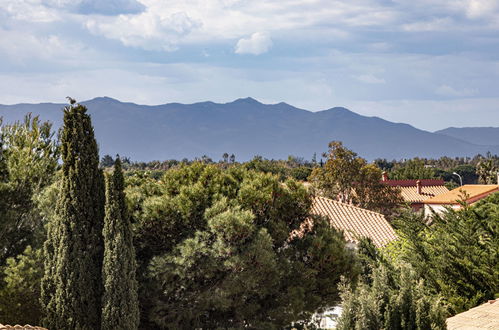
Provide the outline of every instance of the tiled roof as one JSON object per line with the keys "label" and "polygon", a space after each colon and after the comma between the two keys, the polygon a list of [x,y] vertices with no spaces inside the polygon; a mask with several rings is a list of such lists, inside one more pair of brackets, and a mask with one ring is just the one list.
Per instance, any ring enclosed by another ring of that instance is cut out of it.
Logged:
{"label": "tiled roof", "polygon": [[365,237],[369,237],[377,247],[381,247],[398,238],[397,237],[394,230],[382,214],[361,208],[348,204],[343,203],[319,196],[314,198],[311,210],[312,214],[329,217],[332,227],[343,231],[347,241],[358,242],[358,238]]}
{"label": "tiled roof", "polygon": [[421,194],[419,194],[416,186],[405,186],[400,188],[401,195],[404,201],[412,203],[420,203],[428,199],[441,194],[445,193],[450,191],[444,186],[442,185],[435,186],[421,186]]}
{"label": "tiled roof", "polygon": [[[386,179],[381,182],[385,184],[394,187],[399,187],[402,197],[405,202],[414,203],[421,203],[421,202],[437,195],[445,193],[449,191],[444,185],[444,180],[438,179],[431,179],[409,180],[390,180]],[[421,188],[421,194],[418,193],[418,181],[420,182]]]}
{"label": "tiled roof", "polygon": [[471,203],[481,198],[486,196],[491,193],[499,190],[499,185],[464,185],[446,193],[438,195],[424,201],[425,204],[458,204],[457,200],[461,200],[464,192],[469,195],[466,201]]}
{"label": "tiled roof", "polygon": [[417,181],[420,181],[422,186],[443,186],[445,182],[444,180],[440,179],[431,179],[409,180],[389,180],[391,179],[382,181],[385,184],[395,187],[416,187],[417,185]]}
{"label": "tiled roof", "polygon": [[8,330],[6,329],[13,330],[13,329],[20,330],[47,330],[46,328],[38,327],[39,326],[23,325],[25,326],[17,325],[12,326],[10,325],[6,325],[0,324],[0,330]]}
{"label": "tiled roof", "polygon": [[452,330],[495,330],[499,329],[499,300],[491,300],[489,302],[473,308],[465,312],[456,315],[447,319],[447,329]]}

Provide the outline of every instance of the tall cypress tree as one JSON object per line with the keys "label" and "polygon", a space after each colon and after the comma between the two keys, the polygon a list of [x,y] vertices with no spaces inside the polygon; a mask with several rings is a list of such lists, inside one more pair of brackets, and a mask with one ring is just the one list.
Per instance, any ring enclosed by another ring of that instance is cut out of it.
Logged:
{"label": "tall cypress tree", "polygon": [[103,239],[102,235],[104,212],[104,185],[103,174],[99,167],[98,147],[95,138],[90,116],[86,113],[87,108],[71,100],[71,105],[64,108],[64,122],[61,135],[62,175],[59,197],[56,207],[56,217],[48,224],[48,235],[44,246],[45,272],[42,282],[42,304],[44,311],[44,325],[51,329],[99,329],[101,325],[101,301],[103,290],[102,277]]}
{"label": "tall cypress tree", "polygon": [[107,330],[121,329],[126,330],[137,329],[139,324],[139,312],[137,288],[135,254],[130,221],[126,210],[124,188],[124,182],[120,159],[116,158],[114,173],[106,177],[106,198],[104,228],[103,232],[104,242],[104,251],[103,274],[104,288],[102,322],[102,329]]}

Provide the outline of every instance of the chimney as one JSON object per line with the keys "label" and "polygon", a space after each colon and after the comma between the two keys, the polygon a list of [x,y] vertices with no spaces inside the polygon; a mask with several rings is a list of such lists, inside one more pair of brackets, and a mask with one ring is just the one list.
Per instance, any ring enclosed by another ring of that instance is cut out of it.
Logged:
{"label": "chimney", "polygon": [[419,194],[423,193],[422,192],[422,187],[421,180],[417,180],[416,182],[417,192]]}
{"label": "chimney", "polygon": [[[382,180],[383,182],[388,181],[388,175],[386,171],[383,171],[382,174]],[[499,172],[498,174],[498,179],[499,177]]]}

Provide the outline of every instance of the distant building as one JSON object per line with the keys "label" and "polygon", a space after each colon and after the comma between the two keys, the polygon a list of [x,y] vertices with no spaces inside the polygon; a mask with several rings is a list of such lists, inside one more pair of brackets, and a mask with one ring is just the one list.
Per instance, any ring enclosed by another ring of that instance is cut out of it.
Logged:
{"label": "distant building", "polygon": [[312,205],[311,213],[320,216],[324,216],[328,218],[332,227],[338,230],[343,230],[346,241],[352,246],[358,243],[359,238],[366,237],[370,238],[377,247],[381,247],[386,245],[390,242],[397,239],[396,234],[394,230],[382,214],[372,211],[351,205],[332,200],[328,198],[318,196],[314,198]]}
{"label": "distant building", "polygon": [[472,204],[490,195],[491,194],[499,191],[499,185],[464,185],[462,186],[424,201],[425,213],[429,214],[433,211],[439,213],[443,211],[448,207],[455,209],[459,209],[462,207],[459,201],[463,201],[468,204]]}
{"label": "distant building", "polygon": [[436,179],[403,180],[389,180],[386,172],[383,172],[382,182],[385,184],[399,189],[404,202],[408,203],[414,211],[420,211],[424,206],[423,202],[435,196],[445,193],[449,191],[444,185],[444,180]]}
{"label": "distant building", "polygon": [[499,300],[491,300],[486,303],[456,315],[447,319],[447,330],[463,330],[467,329],[480,330],[495,330],[499,329]]}

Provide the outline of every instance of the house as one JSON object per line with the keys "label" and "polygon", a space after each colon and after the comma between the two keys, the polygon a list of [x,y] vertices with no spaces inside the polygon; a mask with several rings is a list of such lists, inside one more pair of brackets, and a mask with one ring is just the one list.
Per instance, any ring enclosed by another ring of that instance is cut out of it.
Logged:
{"label": "house", "polygon": [[462,207],[459,201],[463,201],[468,204],[472,204],[486,197],[495,192],[499,192],[499,185],[463,185],[463,186],[433,197],[424,201],[425,213],[430,215],[432,211],[439,213],[443,211],[448,207],[458,210]]}
{"label": "house", "polygon": [[325,197],[315,196],[312,203],[311,213],[315,215],[323,216],[328,218],[332,227],[343,231],[346,241],[352,245],[358,243],[359,238],[366,237],[371,238],[373,242],[378,248],[386,245],[390,242],[397,239],[396,234],[394,230],[382,214],[341,202],[335,201]]}
{"label": "house", "polygon": [[403,180],[389,180],[386,172],[383,172],[382,183],[399,189],[403,200],[411,206],[414,211],[420,211],[424,206],[423,202],[428,199],[441,194],[445,193],[449,191],[444,185],[444,180],[436,179]]}
{"label": "house", "polygon": [[473,308],[449,318],[446,320],[448,330],[463,330],[467,329],[474,330],[495,330],[499,329],[499,300],[490,300],[489,302]]}

